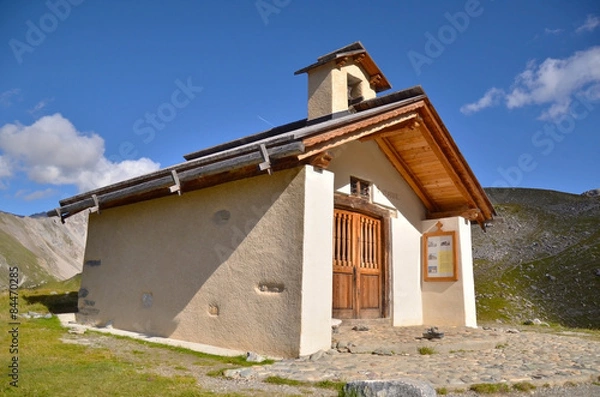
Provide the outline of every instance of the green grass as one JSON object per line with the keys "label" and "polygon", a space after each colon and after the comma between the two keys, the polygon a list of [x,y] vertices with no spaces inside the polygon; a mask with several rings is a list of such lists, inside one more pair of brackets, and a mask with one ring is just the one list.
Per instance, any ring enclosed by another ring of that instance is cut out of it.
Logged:
{"label": "green grass", "polygon": [[503,383],[483,383],[481,384],[474,384],[470,386],[469,390],[473,391],[477,393],[484,394],[506,393],[510,391],[509,386]]}
{"label": "green grass", "polygon": [[597,226],[600,213],[596,199],[557,192],[532,189],[486,189],[501,219],[486,233],[473,233],[474,247],[486,247],[480,258],[474,258],[474,265],[478,320],[482,322],[501,320],[506,323],[520,323],[527,319],[539,318],[543,321],[573,327],[600,329],[600,320],[597,309],[595,292],[600,288],[600,278],[594,276],[593,271],[600,267],[600,231]]}
{"label": "green grass", "polygon": [[[20,277],[20,281],[24,287],[30,287],[47,282],[56,280],[50,275],[38,264],[38,260],[35,254],[24,246],[17,240],[13,237],[0,229],[0,252],[10,266],[15,266],[19,268]],[[0,275],[0,286],[4,287],[8,287],[8,271],[3,271]],[[24,282],[23,275],[28,275]]]}
{"label": "green grass", "polygon": [[536,386],[528,382],[520,382],[518,383],[514,384],[513,383],[512,388],[517,391],[527,392],[532,391],[536,389]]}
{"label": "green grass", "polygon": [[446,387],[442,387],[440,388],[436,388],[436,393],[439,395],[447,395],[449,392],[447,388]]}
{"label": "green grass", "polygon": [[[146,341],[118,335],[112,335],[110,336],[116,339],[127,340],[127,341],[151,348],[168,350],[177,353],[192,355],[199,359],[193,364],[198,366],[207,365],[214,365],[215,363],[228,364],[234,367],[248,367],[258,365],[266,365],[273,364],[275,360],[267,359],[259,363],[251,362],[246,361],[246,356],[220,356],[199,352],[185,348],[176,346],[164,345],[159,343]],[[89,330],[88,332],[105,335],[99,331]]]}
{"label": "green grass", "polygon": [[265,384],[266,383],[278,385],[298,386],[305,385],[308,383],[296,380],[284,378],[277,376],[270,376],[264,379]]}
{"label": "green grass", "polygon": [[[0,395],[13,396],[44,396],[71,397],[74,390],[79,397],[92,396],[172,396],[187,397],[221,395],[202,390],[193,376],[162,376],[148,371],[148,363],[136,358],[144,353],[141,348],[133,348],[132,359],[128,360],[106,348],[64,343],[59,340],[70,336],[56,317],[48,319],[29,319],[19,318],[19,349],[18,353],[19,371],[18,388],[11,386],[7,380],[0,383]],[[31,290],[19,290],[19,313],[31,311],[46,313],[49,305],[48,298],[59,296],[72,296],[70,289],[78,286],[76,281],[70,280],[65,283],[69,289],[57,282],[51,289]],[[253,364],[246,362],[244,357],[226,357],[214,356],[176,347],[167,347],[147,342],[128,339],[128,343],[145,345],[151,349],[163,349],[183,355],[192,355],[196,360],[195,365],[214,366],[226,363],[232,366],[247,366]],[[9,335],[6,328],[10,320],[9,309],[9,294],[4,292],[0,294],[0,323],[5,325],[0,335],[0,346],[4,349],[10,345]],[[187,368],[181,365],[170,367],[178,371],[182,371]],[[42,299],[33,299],[37,297],[47,297]]]}
{"label": "green grass", "polygon": [[417,350],[419,354],[424,355],[431,355],[436,354],[436,352],[434,348],[425,346],[423,347],[419,347]]}

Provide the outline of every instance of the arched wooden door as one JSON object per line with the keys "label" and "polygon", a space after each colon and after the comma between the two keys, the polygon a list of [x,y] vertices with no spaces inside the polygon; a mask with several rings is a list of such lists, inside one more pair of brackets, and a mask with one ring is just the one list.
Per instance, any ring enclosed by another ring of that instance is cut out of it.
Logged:
{"label": "arched wooden door", "polygon": [[334,215],[333,264],[333,317],[341,319],[362,318],[379,318],[383,316],[382,223],[380,219],[347,210],[335,209]]}

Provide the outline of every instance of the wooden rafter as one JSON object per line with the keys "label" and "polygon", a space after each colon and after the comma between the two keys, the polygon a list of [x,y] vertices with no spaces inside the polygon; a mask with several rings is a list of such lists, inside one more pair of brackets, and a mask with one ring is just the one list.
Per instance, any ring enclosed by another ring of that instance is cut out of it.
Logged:
{"label": "wooden rafter", "polygon": [[333,154],[332,153],[328,151],[324,151],[315,155],[311,158],[310,158],[308,162],[315,167],[325,169],[327,169],[330,163],[333,158]]}
{"label": "wooden rafter", "polygon": [[401,157],[389,142],[384,138],[378,138],[375,140],[382,151],[395,168],[403,177],[423,203],[428,211],[437,211],[437,207],[431,200],[425,192],[417,177],[412,173],[410,169],[402,159]]}
{"label": "wooden rafter", "polygon": [[[434,132],[424,123],[420,128],[421,132],[448,175],[462,196],[471,206],[476,207],[475,202],[469,193],[462,180],[455,169],[455,165],[450,162],[448,150],[444,142],[439,142],[439,133]],[[438,126],[434,125],[434,129]]]}
{"label": "wooden rafter", "polygon": [[458,176],[464,190],[468,192],[468,197],[472,197],[473,206],[483,210],[482,218],[489,219],[495,214],[493,207],[482,188],[477,182],[471,170],[446,129],[439,118],[430,107],[431,105],[423,107],[423,117],[429,121],[434,126],[440,141],[446,149],[447,157],[453,161],[453,168],[459,172]]}

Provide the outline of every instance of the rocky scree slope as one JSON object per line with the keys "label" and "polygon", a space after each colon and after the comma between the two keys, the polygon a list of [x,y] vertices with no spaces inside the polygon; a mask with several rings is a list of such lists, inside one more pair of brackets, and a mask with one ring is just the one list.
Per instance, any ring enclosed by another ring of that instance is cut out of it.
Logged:
{"label": "rocky scree slope", "polygon": [[87,228],[87,212],[83,212],[69,218],[65,224],[61,224],[59,218],[50,218],[43,216],[22,217],[0,211],[0,290],[6,289],[8,285],[8,266],[19,266],[19,280],[22,288],[33,287],[55,280],[62,280],[70,278],[82,270],[83,258]]}
{"label": "rocky scree slope", "polygon": [[494,320],[510,322],[522,322],[528,319],[536,318],[568,326],[600,328],[600,196],[588,193],[577,195],[544,190],[516,188],[500,189],[492,188],[486,190],[498,213],[496,220],[488,225],[488,233],[473,229],[473,253],[478,315],[480,320]]}

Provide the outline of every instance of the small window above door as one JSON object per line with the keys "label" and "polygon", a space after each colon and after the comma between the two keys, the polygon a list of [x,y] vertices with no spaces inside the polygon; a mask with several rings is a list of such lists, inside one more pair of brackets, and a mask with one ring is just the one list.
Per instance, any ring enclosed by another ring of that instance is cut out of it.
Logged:
{"label": "small window above door", "polygon": [[350,177],[350,187],[351,195],[359,197],[371,201],[371,197],[372,195],[371,190],[372,183],[355,177]]}

